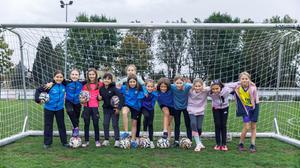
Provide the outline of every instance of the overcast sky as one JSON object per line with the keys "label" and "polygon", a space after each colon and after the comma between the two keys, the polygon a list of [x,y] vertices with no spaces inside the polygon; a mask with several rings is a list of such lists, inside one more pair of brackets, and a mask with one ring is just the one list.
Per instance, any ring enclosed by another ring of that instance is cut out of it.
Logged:
{"label": "overcast sky", "polygon": [[[68,21],[74,21],[76,16],[81,12],[83,12],[89,15],[94,14],[102,15],[103,14],[110,17],[116,18],[119,23],[126,23],[135,20],[139,20],[144,23],[149,23],[152,21],[156,23],[161,22],[177,20],[182,17],[187,21],[191,23],[194,17],[200,18],[202,21],[215,11],[219,11],[222,13],[227,13],[234,17],[238,17],[242,19],[250,18],[256,22],[261,22],[266,18],[276,15],[283,16],[286,14],[290,15],[291,17],[300,21],[300,0],[74,0],[73,5],[68,8]],[[0,23],[38,23],[61,22],[65,22],[65,9],[60,8],[59,0],[0,0],[1,4],[0,11]],[[63,1],[67,2],[70,0],[65,0]]]}

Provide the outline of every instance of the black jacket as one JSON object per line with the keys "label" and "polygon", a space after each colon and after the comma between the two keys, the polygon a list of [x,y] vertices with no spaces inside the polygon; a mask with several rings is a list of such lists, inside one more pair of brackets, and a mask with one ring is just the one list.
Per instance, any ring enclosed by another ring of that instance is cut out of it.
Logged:
{"label": "black jacket", "polygon": [[103,103],[102,107],[104,108],[108,108],[113,109],[113,107],[111,105],[111,98],[116,95],[117,96],[118,96],[120,101],[119,104],[118,108],[120,111],[124,104],[124,98],[122,94],[120,93],[119,89],[117,89],[114,83],[112,83],[107,87],[109,88],[105,88],[105,86],[104,86],[99,89],[99,93],[101,97],[102,96]]}

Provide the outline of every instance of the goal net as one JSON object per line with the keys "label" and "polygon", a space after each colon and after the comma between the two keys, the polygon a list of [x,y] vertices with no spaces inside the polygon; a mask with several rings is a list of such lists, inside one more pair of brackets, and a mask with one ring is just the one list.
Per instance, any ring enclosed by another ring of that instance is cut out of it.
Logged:
{"label": "goal net", "polygon": [[[93,67],[98,69],[100,78],[106,70],[112,72],[116,77],[117,81],[126,75],[125,68],[128,64],[136,64],[138,75],[145,79],[151,78],[156,81],[163,76],[173,79],[175,75],[180,74],[184,76],[188,82],[196,78],[202,78],[208,86],[213,79],[220,79],[225,83],[238,81],[239,72],[248,71],[251,75],[251,80],[257,85],[260,99],[260,114],[257,126],[258,136],[275,137],[282,139],[287,139],[299,146],[300,134],[300,38],[299,25],[293,24],[155,24],[82,23],[71,23],[69,24],[4,24],[0,25],[0,62],[1,66],[0,91],[0,146],[19,138],[29,135],[42,135],[43,127],[43,107],[33,102],[34,89],[52,80],[53,72],[57,69],[64,71],[68,79],[71,68],[78,68],[81,72],[81,79],[84,80],[87,69]],[[228,123],[228,131],[237,137],[242,128],[242,120],[235,115],[235,102],[231,99]],[[213,135],[214,127],[210,100],[208,100],[203,127],[204,135]],[[159,108],[155,109],[154,130],[159,136],[162,129],[162,113]],[[66,112],[65,119],[67,130],[71,130],[72,126]],[[103,113],[100,105],[100,130],[103,131]],[[185,132],[183,121],[180,130]],[[83,129],[82,118],[80,124]],[[122,122],[120,117],[120,129]]]}

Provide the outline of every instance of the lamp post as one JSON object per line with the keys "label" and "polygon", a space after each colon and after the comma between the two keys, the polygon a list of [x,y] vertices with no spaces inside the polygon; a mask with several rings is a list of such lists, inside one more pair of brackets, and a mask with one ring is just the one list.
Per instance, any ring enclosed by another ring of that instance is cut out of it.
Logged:
{"label": "lamp post", "polygon": [[[68,33],[66,28],[65,37],[65,49],[64,64],[64,74],[66,77],[67,69],[67,57],[68,53],[67,44]],[[65,2],[61,0],[60,3],[60,7],[62,8],[66,7],[65,10],[66,8],[65,20],[67,23],[68,19],[68,6],[73,4],[73,1],[72,0],[67,3],[65,3]]]}

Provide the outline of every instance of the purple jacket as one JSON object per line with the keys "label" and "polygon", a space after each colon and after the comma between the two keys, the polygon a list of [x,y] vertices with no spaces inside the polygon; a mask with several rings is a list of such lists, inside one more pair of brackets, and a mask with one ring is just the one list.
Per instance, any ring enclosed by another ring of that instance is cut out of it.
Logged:
{"label": "purple jacket", "polygon": [[189,91],[188,96],[188,101],[187,110],[189,114],[198,115],[204,115],[204,113],[207,103],[207,99],[210,89],[209,87],[205,87],[204,90],[199,93],[197,93],[192,89]]}
{"label": "purple jacket", "polygon": [[230,95],[230,93],[234,90],[230,88],[225,86],[225,88],[224,86],[219,94],[209,93],[209,95],[212,99],[212,107],[215,109],[223,109],[229,106],[229,99],[228,99]]}

